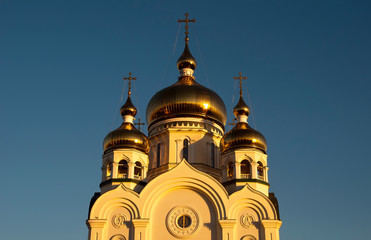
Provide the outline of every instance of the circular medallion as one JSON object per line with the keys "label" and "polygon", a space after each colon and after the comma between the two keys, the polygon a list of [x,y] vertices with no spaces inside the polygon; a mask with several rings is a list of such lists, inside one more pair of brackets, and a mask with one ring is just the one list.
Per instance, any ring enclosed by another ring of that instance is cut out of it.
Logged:
{"label": "circular medallion", "polygon": [[125,220],[126,222],[125,215],[121,213],[117,214],[112,217],[112,225],[117,228],[120,228],[125,225]]}
{"label": "circular medallion", "polygon": [[172,235],[179,238],[184,237],[188,237],[196,233],[196,232],[199,228],[199,215],[191,208],[181,206],[183,207],[176,207],[171,210],[168,214],[167,216],[166,223],[168,230]]}
{"label": "circular medallion", "polygon": [[240,219],[241,224],[243,227],[248,228],[253,225],[254,217],[252,215],[248,214],[243,214]]}

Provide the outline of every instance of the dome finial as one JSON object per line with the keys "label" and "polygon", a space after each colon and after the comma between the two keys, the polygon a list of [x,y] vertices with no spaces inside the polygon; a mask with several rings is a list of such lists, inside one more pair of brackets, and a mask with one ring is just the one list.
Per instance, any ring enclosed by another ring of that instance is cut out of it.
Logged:
{"label": "dome finial", "polygon": [[133,123],[134,118],[137,112],[137,110],[133,104],[131,100],[131,81],[137,79],[136,77],[132,77],[132,73],[130,71],[129,73],[129,77],[124,77],[123,80],[128,80],[129,84],[128,85],[128,97],[124,105],[121,107],[120,112],[124,121],[124,122],[128,122]]}
{"label": "dome finial", "polygon": [[240,72],[239,72],[239,77],[235,77],[233,78],[237,80],[238,79],[239,79],[239,83],[240,87],[239,86],[240,90],[240,96],[241,98],[243,93],[242,88],[242,80],[246,80],[248,78],[246,77],[242,77],[242,73]]}
{"label": "dome finial", "polygon": [[128,97],[132,96],[131,95],[131,80],[136,80],[136,77],[132,77],[132,73],[130,71],[129,73],[129,77],[124,77],[123,80],[128,80]]}
{"label": "dome finial", "polygon": [[189,30],[188,23],[190,22],[194,22],[197,20],[193,19],[188,19],[188,13],[185,13],[186,18],[184,20],[180,19],[178,19],[179,24],[180,23],[185,22],[185,46],[184,50],[182,54],[179,58],[177,62],[177,66],[180,71],[180,75],[183,76],[190,76],[192,77],[194,71],[197,65],[196,60],[192,55],[188,47],[188,40],[189,42],[188,33],[189,35],[188,28]]}
{"label": "dome finial", "polygon": [[142,119],[138,118],[138,122],[136,122],[133,124],[138,126],[138,130],[140,131],[141,125],[145,125],[145,123],[140,120]]}
{"label": "dome finial", "polygon": [[236,122],[246,122],[247,124],[247,119],[250,112],[250,110],[246,103],[244,102],[243,97],[242,84],[242,80],[246,80],[248,78],[246,77],[242,77],[242,73],[240,71],[238,77],[234,77],[234,79],[239,80],[240,88],[240,97],[239,101],[233,110],[234,115],[236,116],[238,121]]}
{"label": "dome finial", "polygon": [[185,36],[186,34],[185,40],[185,44],[188,45],[189,38],[188,37],[189,32],[188,31],[189,27],[188,26],[188,22],[196,22],[196,19],[188,19],[188,15],[190,14],[186,13],[185,14],[186,18],[184,20],[180,19],[178,19],[178,21],[179,23],[184,22],[185,22]]}

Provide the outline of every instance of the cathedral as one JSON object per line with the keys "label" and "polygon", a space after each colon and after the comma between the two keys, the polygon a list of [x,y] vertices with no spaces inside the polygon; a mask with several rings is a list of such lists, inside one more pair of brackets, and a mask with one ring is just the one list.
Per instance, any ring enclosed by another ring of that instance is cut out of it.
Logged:
{"label": "cathedral", "polygon": [[102,176],[99,192],[95,193],[90,202],[88,218],[86,222],[89,231],[88,240],[171,240],[182,239],[205,240],[279,240],[279,230],[282,223],[279,214],[278,202],[274,194],[269,192],[267,149],[267,144],[263,135],[248,124],[249,108],[244,100],[241,81],[246,78],[240,75],[234,78],[240,81],[240,98],[233,110],[236,120],[231,131],[225,132],[227,111],[223,100],[213,91],[199,84],[193,75],[198,63],[189,50],[188,23],[196,21],[186,15],[185,20],[177,20],[185,23],[185,48],[177,63],[179,74],[173,85],[167,87],[154,94],[147,106],[146,113],[148,136],[140,131],[140,124],[137,129],[134,122],[137,111],[131,100],[131,81],[136,79],[130,74],[126,79],[129,83],[127,100],[120,110],[123,121],[120,127],[108,134],[103,141]]}

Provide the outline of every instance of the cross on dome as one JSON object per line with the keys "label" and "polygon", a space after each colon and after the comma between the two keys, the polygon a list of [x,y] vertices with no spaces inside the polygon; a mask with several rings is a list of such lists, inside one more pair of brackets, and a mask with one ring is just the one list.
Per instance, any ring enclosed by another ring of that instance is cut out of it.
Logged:
{"label": "cross on dome", "polygon": [[185,22],[185,33],[186,35],[185,40],[187,45],[189,40],[188,36],[189,32],[188,31],[189,27],[188,26],[188,22],[196,22],[196,19],[188,19],[188,15],[190,14],[186,13],[185,14],[186,18],[184,19],[178,19],[178,21],[179,23],[184,22]]}
{"label": "cross on dome", "polygon": [[232,123],[228,123],[229,126],[232,126],[233,129],[237,124],[237,118],[233,118]]}
{"label": "cross on dome", "polygon": [[234,118],[233,117],[232,123],[228,123],[228,125],[234,126],[238,123],[234,122],[238,119]]}
{"label": "cross on dome", "polygon": [[242,80],[246,80],[248,78],[246,77],[242,77],[242,73],[240,71],[239,73],[239,77],[235,77],[233,78],[237,80],[238,79],[239,79],[239,83],[240,87],[239,86],[240,90],[240,95],[241,97],[243,93],[242,90]]}
{"label": "cross on dome", "polygon": [[138,126],[138,130],[140,130],[141,125],[145,125],[145,123],[140,121],[142,120],[139,118],[138,117],[138,122],[136,122],[133,124]]}
{"label": "cross on dome", "polygon": [[124,77],[123,80],[128,80],[128,95],[130,98],[131,94],[131,80],[135,80],[137,79],[136,77],[132,77],[132,73],[130,71],[129,73],[129,77]]}

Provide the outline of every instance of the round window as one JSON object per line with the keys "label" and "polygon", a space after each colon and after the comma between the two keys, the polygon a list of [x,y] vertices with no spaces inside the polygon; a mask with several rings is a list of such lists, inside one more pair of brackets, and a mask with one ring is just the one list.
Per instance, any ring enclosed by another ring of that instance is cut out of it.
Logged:
{"label": "round window", "polygon": [[177,224],[179,227],[185,229],[183,228],[188,228],[191,224],[192,220],[191,219],[188,215],[183,215],[179,217],[177,221]]}

